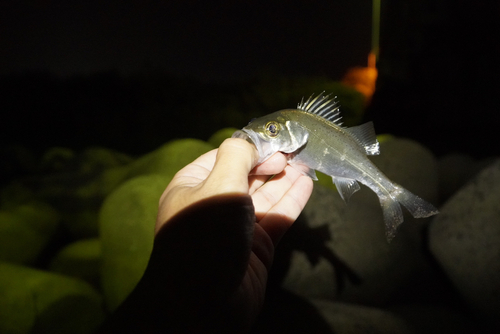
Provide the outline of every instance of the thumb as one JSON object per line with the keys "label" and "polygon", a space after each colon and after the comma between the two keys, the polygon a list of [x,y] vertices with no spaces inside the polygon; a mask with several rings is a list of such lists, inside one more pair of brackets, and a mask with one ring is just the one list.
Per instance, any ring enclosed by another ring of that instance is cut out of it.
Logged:
{"label": "thumb", "polygon": [[213,169],[206,181],[205,186],[216,194],[235,193],[243,193],[248,194],[249,185],[248,184],[248,176],[251,170],[257,165],[258,157],[258,153],[255,147],[246,141],[241,139],[233,138],[228,138],[220,146],[218,150],[215,164]]}

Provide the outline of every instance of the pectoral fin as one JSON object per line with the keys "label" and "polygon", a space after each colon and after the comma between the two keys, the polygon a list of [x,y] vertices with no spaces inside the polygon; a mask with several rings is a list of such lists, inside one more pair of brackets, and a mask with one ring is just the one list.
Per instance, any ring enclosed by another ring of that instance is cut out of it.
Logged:
{"label": "pectoral fin", "polygon": [[343,200],[347,203],[351,195],[360,189],[358,182],[354,179],[332,176],[332,179],[337,188],[338,191]]}
{"label": "pectoral fin", "polygon": [[315,181],[319,180],[318,179],[316,175],[315,170],[310,168],[307,166],[302,164],[298,164],[291,162],[288,163],[295,169],[304,175],[308,176]]}
{"label": "pectoral fin", "polygon": [[301,160],[297,155],[290,154],[289,157],[288,164],[298,171],[302,174],[308,176],[315,181],[319,180],[318,179],[316,175],[315,170],[309,167],[303,162]]}

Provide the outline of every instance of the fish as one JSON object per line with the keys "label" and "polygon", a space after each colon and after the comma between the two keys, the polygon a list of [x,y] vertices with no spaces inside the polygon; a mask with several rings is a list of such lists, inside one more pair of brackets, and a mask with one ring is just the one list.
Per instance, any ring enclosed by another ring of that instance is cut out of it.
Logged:
{"label": "fish", "polygon": [[316,96],[312,95],[305,101],[303,97],[296,109],[284,109],[250,121],[248,125],[235,132],[231,137],[244,139],[255,145],[259,155],[258,165],[265,161],[278,151],[286,155],[288,164],[313,180],[317,180],[316,170],[331,177],[342,199],[347,203],[352,194],[361,189],[359,183],[368,187],[377,194],[382,210],[386,237],[389,242],[394,238],[398,227],[404,220],[401,204],[416,218],[425,218],[437,214],[438,210],[431,204],[389,179],[366,155],[380,155],[380,146],[375,133],[373,122],[351,127],[342,127],[340,107],[336,97],[331,98],[323,92]]}

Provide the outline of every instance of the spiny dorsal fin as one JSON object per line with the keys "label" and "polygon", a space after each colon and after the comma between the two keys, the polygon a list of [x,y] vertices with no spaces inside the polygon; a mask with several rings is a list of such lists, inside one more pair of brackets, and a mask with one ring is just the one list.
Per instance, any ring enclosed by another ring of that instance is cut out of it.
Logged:
{"label": "spiny dorsal fin", "polygon": [[304,103],[303,97],[297,108],[300,110],[321,116],[323,118],[339,126],[342,125],[338,101],[336,100],[336,96],[330,100],[329,98],[331,94],[324,96],[323,92],[313,98],[314,94],[309,97]]}

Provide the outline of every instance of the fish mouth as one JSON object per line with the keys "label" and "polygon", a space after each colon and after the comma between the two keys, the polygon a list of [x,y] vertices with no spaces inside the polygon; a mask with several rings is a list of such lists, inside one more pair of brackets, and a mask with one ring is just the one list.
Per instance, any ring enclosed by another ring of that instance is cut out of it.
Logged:
{"label": "fish mouth", "polygon": [[234,132],[231,138],[238,138],[243,139],[252,144],[255,145],[255,144],[254,140],[250,137],[251,136],[244,131],[242,130],[238,130]]}
{"label": "fish mouth", "polygon": [[243,130],[238,130],[233,133],[232,138],[238,138],[246,140],[246,141],[255,146],[259,154],[259,158],[258,163],[261,163],[271,156],[270,155],[266,153],[263,147],[263,146],[267,146],[263,143],[263,139],[259,137],[257,133],[251,130],[247,129],[241,129]]}

